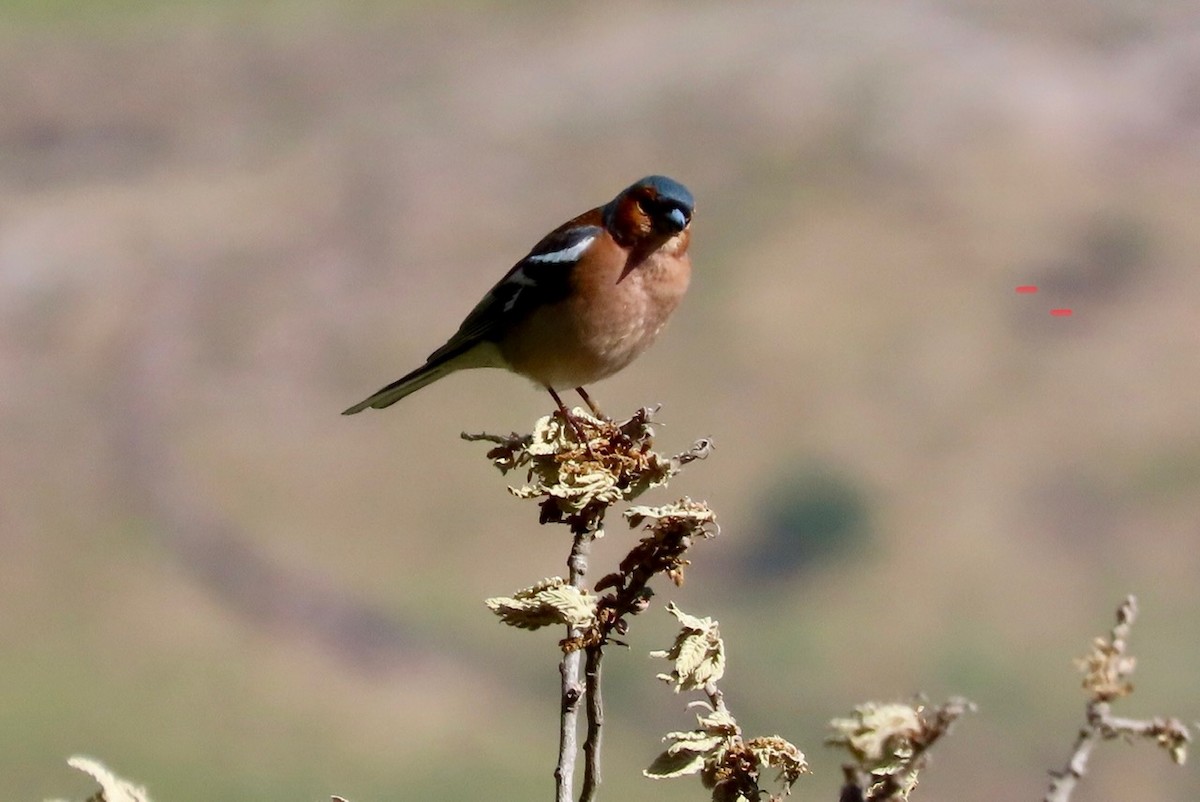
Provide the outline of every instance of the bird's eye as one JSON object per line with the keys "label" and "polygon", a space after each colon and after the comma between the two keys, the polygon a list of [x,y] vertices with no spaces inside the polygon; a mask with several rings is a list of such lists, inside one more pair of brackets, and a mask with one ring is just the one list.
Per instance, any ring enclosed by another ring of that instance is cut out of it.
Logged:
{"label": "bird's eye", "polygon": [[658,198],[645,200],[642,205],[644,211],[651,219],[660,220],[670,215],[675,206]]}

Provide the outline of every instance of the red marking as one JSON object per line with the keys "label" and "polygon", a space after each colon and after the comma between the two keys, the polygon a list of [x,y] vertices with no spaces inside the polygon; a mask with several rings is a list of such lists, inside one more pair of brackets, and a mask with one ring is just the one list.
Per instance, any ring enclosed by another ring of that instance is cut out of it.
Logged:
{"label": "red marking", "polygon": [[1033,285],[1024,285],[1016,287],[1016,293],[1029,294],[1036,293],[1038,290],[1037,286]]}
{"label": "red marking", "polygon": [[1061,317],[1070,317],[1073,313],[1071,309],[1063,308],[1058,309],[1053,309],[1049,312],[1052,316]]}

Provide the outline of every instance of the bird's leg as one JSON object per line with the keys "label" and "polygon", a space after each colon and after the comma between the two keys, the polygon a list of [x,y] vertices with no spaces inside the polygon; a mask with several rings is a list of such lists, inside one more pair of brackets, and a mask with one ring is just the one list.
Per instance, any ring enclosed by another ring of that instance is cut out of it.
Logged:
{"label": "bird's leg", "polygon": [[604,415],[586,392],[582,386],[574,388],[577,393],[588,406],[597,418],[604,421],[610,420]]}
{"label": "bird's leg", "polygon": [[573,430],[579,443],[588,446],[589,440],[583,432],[578,422],[565,405],[555,390],[548,385],[546,388],[557,405],[558,409],[564,420]]}
{"label": "bird's leg", "polygon": [[551,386],[546,386],[547,391],[549,392],[556,404],[559,411],[565,420],[569,420],[570,418],[569,412],[562,400],[555,390]]}

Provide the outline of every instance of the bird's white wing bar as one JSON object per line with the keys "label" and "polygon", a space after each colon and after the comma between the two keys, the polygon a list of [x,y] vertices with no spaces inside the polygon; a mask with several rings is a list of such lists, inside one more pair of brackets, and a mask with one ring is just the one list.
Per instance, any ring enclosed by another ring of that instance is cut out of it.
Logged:
{"label": "bird's white wing bar", "polygon": [[595,235],[588,235],[569,246],[558,250],[528,255],[525,261],[541,263],[552,263],[573,262],[577,260],[595,240]]}

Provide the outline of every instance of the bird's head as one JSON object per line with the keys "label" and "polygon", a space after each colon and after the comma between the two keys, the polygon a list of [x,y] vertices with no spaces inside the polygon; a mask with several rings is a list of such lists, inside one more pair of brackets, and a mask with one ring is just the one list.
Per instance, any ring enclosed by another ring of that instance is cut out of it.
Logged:
{"label": "bird's head", "polygon": [[694,210],[694,199],[689,190],[678,182],[668,177],[656,175],[644,178],[625,189],[604,207],[605,222],[613,236],[624,244],[640,244],[649,240],[662,242],[688,230]]}

